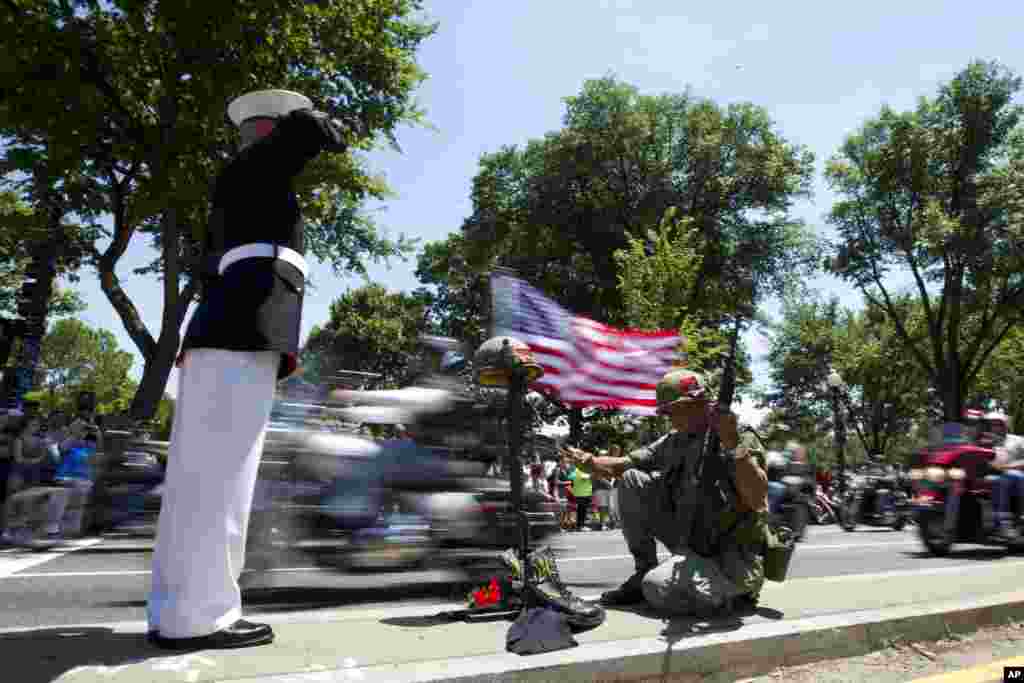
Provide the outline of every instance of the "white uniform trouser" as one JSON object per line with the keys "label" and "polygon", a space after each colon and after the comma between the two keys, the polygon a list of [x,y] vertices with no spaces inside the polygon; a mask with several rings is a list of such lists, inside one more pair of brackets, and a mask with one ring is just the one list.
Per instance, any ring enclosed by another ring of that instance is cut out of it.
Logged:
{"label": "white uniform trouser", "polygon": [[187,352],[180,370],[178,394],[153,558],[152,587],[147,606],[149,628],[168,638],[201,637],[223,629],[241,618],[241,594],[238,582],[244,564],[247,527],[269,415],[271,411],[280,356],[278,352],[239,352],[215,349],[195,349]]}

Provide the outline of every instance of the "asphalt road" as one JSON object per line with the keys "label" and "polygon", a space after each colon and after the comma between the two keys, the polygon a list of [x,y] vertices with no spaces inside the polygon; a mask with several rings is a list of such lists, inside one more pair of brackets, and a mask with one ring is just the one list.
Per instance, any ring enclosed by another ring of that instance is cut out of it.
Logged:
{"label": "asphalt road", "polygon": [[[109,535],[101,539],[89,539],[76,549],[45,552],[0,549],[0,628],[36,627],[145,620],[144,602],[149,585],[152,538]],[[243,597],[248,614],[289,613],[327,609],[359,609],[461,598],[481,575],[443,569],[404,573],[344,574],[317,565],[315,557],[301,554],[286,558],[271,572],[249,575]],[[830,526],[810,528],[809,538],[799,545],[789,572],[792,578],[861,574],[975,564],[979,561],[997,562],[1012,557],[999,549],[962,546],[946,559],[926,556],[912,526],[902,532],[864,528],[851,534]],[[616,586],[632,572],[632,562],[619,531],[560,534],[551,545],[557,553],[563,578],[579,595],[590,596]]]}

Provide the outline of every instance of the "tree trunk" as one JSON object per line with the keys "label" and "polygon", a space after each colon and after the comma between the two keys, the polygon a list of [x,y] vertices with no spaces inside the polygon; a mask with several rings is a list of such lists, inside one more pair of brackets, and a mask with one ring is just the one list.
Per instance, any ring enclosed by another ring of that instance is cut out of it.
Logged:
{"label": "tree trunk", "polygon": [[944,419],[948,422],[961,422],[963,418],[964,405],[961,387],[959,368],[948,368],[941,378],[942,384],[941,388],[943,404]]}
{"label": "tree trunk", "polygon": [[[7,407],[21,409],[25,394],[31,391],[35,383],[35,372],[38,365],[42,340],[47,328],[47,314],[56,274],[57,242],[38,246],[34,251],[29,272],[37,279],[26,302],[24,332],[14,372],[14,381],[9,385],[10,394],[5,396]],[[58,212],[50,217],[51,225],[59,225],[62,214]]]}
{"label": "tree trunk", "polygon": [[[145,365],[142,378],[130,409],[130,416],[136,420],[150,420],[155,415],[180,346],[180,328],[198,286],[195,280],[190,281],[183,290],[179,290],[182,275],[181,238],[178,210],[172,196],[161,217],[161,243],[163,266],[163,312],[159,337],[150,347],[150,353],[144,353]],[[170,90],[159,101],[161,144],[149,161],[155,177],[170,178],[177,167],[176,143],[178,110],[175,88],[179,74],[175,73],[168,83]]]}
{"label": "tree trunk", "polygon": [[146,360],[141,380],[130,407],[129,414],[134,420],[150,420],[155,415],[165,390],[169,376],[175,361],[180,341],[177,329],[175,329],[173,336],[162,333],[154,355],[151,359]]}

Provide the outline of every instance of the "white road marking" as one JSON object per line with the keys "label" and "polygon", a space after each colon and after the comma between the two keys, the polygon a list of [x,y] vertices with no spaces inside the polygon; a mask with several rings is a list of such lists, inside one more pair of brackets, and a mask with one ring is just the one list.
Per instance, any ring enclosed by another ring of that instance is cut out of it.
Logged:
{"label": "white road marking", "polygon": [[898,570],[869,574],[852,574],[831,576],[805,577],[799,580],[825,582],[864,581],[874,582],[896,577],[910,575],[927,576],[950,575],[961,575],[965,573],[976,573],[1017,567],[1024,568],[1024,560],[1014,560],[991,563],[937,567],[909,570]]}
{"label": "white road marking", "polygon": [[[61,578],[115,576],[146,576],[150,574],[150,570],[112,570],[108,571],[52,572],[19,573],[14,575],[0,573],[0,579],[5,578],[25,579],[32,578]],[[850,549],[875,549],[917,546],[917,542],[902,541],[886,543],[860,544],[797,545],[797,555],[811,551],[832,551]],[[632,560],[632,555],[626,554],[574,557],[558,557],[558,563],[580,562]],[[263,573],[312,573],[337,572],[338,570],[328,567],[287,567],[262,570]],[[242,573],[250,573],[251,570],[246,570]]]}
{"label": "white road marking", "polygon": [[72,542],[57,549],[46,551],[28,551],[23,554],[0,557],[0,579],[8,578],[22,571],[48,562],[80,549],[99,544],[103,539],[91,538]]}

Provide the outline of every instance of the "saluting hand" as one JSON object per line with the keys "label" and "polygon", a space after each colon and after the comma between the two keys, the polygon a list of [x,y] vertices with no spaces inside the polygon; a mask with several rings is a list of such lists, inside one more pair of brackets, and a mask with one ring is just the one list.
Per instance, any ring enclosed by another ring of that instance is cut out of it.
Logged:
{"label": "saluting hand", "polygon": [[345,139],[347,127],[337,118],[330,118],[328,114],[321,111],[313,111],[312,114],[317,120],[328,137],[329,141],[326,147],[328,151],[335,152],[341,152],[347,150],[347,144]]}

